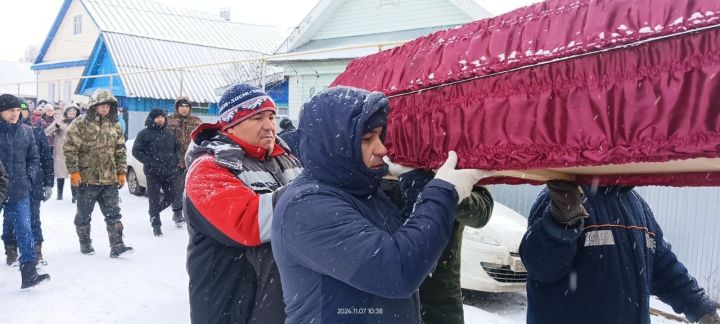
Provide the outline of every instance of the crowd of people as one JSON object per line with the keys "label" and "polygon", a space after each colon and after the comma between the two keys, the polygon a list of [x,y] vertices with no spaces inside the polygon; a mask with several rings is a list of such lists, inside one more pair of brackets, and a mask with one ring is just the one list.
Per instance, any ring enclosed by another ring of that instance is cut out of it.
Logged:
{"label": "crowd of people", "polygon": [[[170,116],[164,109],[151,110],[130,151],[142,163],[147,182],[149,224],[154,236],[162,236],[161,211],[171,207],[175,225],[188,227],[187,263],[190,315],[192,323],[405,323],[452,324],[464,322],[460,274],[460,250],[464,226],[483,227],[491,217],[494,204],[490,190],[475,183],[495,173],[485,170],[457,169],[457,155],[450,150],[445,163],[437,170],[416,169],[391,162],[384,142],[390,105],[384,94],[346,87],[333,87],[317,94],[304,104],[297,129],[289,120],[280,121],[281,132],[277,132],[276,107],[272,98],[256,85],[241,83],[230,87],[218,101],[219,121],[207,124],[191,114],[192,102],[188,97],[177,97]],[[528,323],[650,323],[649,302],[653,294],[695,323],[720,324],[716,302],[712,301],[673,253],[647,203],[630,186],[584,187],[568,181],[550,181],[533,206],[519,252],[528,271]],[[9,266],[19,261],[23,289],[51,279],[48,274],[38,274],[36,265],[43,260],[39,205],[52,197],[52,187],[57,184],[57,199],[63,199],[64,178],[70,178],[73,199],[77,205],[75,224],[82,254],[94,254],[90,234],[90,216],[97,201],[104,216],[111,248],[110,257],[117,258],[134,250],[124,244],[118,190],[126,184],[126,129],[121,128],[117,101],[108,90],[99,89],[92,96],[86,112],[76,106],[39,103],[32,113],[25,103],[11,95],[0,95],[0,200],[4,212],[3,237]]]}

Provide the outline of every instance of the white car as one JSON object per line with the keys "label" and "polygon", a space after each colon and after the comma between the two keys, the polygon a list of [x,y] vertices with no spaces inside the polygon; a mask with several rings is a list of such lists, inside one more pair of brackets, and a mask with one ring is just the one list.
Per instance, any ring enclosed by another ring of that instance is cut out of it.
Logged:
{"label": "white car", "polygon": [[527,273],[518,253],[520,244],[527,227],[527,219],[512,209],[498,202],[494,202],[494,208],[490,220],[486,226],[480,229],[465,227],[462,244],[461,257],[461,288],[471,290],[497,293],[502,292],[525,292]]}
{"label": "white car", "polygon": [[135,158],[132,154],[132,148],[134,143],[134,139],[126,141],[127,157],[127,186],[129,191],[132,195],[139,196],[144,196],[147,186],[147,181],[143,169],[143,164]]}

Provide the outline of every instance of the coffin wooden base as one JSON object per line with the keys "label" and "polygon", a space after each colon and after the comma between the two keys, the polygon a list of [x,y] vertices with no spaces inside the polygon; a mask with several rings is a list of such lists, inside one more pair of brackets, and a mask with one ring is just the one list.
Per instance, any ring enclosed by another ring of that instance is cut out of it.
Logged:
{"label": "coffin wooden base", "polygon": [[526,179],[537,181],[560,180],[574,180],[576,175],[601,175],[624,174],[654,174],[677,173],[718,172],[720,172],[720,158],[708,159],[710,158],[695,158],[697,159],[680,160],[676,160],[664,162],[652,162],[634,163],[610,165],[585,167],[576,167],[545,169],[525,170],[504,170],[496,172],[497,175]]}

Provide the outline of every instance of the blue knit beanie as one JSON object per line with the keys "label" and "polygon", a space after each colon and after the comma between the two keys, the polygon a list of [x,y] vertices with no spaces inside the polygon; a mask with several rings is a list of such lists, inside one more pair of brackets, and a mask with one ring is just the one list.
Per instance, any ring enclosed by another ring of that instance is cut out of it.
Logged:
{"label": "blue knit beanie", "polygon": [[219,122],[222,129],[225,130],[234,126],[246,119],[258,113],[265,111],[272,111],[277,113],[276,107],[271,97],[261,89],[251,84],[245,83],[241,83],[233,86],[225,91],[218,104],[219,110]]}

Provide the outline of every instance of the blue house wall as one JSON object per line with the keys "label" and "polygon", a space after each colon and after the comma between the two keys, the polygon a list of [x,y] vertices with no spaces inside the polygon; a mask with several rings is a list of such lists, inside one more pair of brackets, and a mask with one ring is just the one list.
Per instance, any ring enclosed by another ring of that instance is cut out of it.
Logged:
{"label": "blue house wall", "polygon": [[[117,70],[112,60],[112,58],[105,45],[104,39],[101,35],[96,42],[87,65],[86,65],[82,75],[86,76],[110,74],[116,74]],[[106,77],[82,79],[78,84],[77,93],[82,95],[89,96],[97,89],[102,88],[111,90],[114,96],[118,97],[125,96],[125,90],[121,79],[118,75],[114,77]]]}

